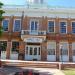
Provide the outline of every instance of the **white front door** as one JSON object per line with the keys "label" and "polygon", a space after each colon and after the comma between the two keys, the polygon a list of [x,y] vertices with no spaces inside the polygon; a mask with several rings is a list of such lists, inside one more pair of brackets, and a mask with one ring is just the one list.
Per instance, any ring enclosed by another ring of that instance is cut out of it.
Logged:
{"label": "white front door", "polygon": [[31,45],[27,45],[25,51],[26,49],[25,54],[25,60],[41,60],[41,56],[40,53],[41,55],[40,50],[40,46],[34,46],[36,45],[32,46],[34,45],[29,46]]}

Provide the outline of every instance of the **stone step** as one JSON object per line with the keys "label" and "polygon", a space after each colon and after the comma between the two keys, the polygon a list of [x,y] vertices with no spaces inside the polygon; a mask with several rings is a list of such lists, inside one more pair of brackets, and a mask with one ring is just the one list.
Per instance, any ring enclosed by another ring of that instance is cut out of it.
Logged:
{"label": "stone step", "polygon": [[11,66],[24,67],[30,67],[43,68],[58,68],[58,64],[54,63],[40,63],[28,62],[3,62],[2,65],[5,66]]}

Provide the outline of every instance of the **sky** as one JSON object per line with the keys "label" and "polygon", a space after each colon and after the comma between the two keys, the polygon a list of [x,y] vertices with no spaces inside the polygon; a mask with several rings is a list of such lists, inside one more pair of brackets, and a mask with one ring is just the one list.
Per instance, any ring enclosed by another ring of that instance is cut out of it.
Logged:
{"label": "sky", "polygon": [[[46,0],[48,5],[52,6],[56,6],[69,7],[75,7],[75,0]],[[25,5],[26,4],[26,0],[0,0],[0,2],[3,2],[4,4],[13,5]]]}

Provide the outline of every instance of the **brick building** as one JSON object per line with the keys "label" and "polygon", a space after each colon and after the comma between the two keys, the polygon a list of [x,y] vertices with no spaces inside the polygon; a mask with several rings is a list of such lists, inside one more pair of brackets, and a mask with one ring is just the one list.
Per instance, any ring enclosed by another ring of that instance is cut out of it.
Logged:
{"label": "brick building", "polygon": [[23,60],[29,60],[46,61],[62,61],[71,62],[75,62],[75,8],[69,8],[51,7],[47,6],[47,4],[45,4],[44,0],[28,0],[27,5],[4,5],[2,9],[6,11],[5,12],[4,15],[3,13],[4,19],[2,22],[3,29],[4,31],[1,37],[0,38],[1,57],[1,59],[6,59]]}

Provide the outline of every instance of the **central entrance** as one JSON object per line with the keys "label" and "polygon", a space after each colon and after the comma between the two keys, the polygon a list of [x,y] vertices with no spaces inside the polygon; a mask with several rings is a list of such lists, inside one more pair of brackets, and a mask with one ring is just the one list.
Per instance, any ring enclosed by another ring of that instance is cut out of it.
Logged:
{"label": "central entrance", "polygon": [[25,60],[32,60],[35,61],[33,60],[37,61],[41,60],[41,47],[36,45],[26,45],[25,52]]}

